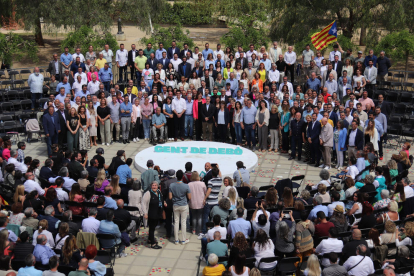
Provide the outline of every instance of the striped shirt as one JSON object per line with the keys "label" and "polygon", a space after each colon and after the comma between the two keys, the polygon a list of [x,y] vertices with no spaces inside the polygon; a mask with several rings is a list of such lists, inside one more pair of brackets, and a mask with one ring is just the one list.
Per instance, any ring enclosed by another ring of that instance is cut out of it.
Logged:
{"label": "striped shirt", "polygon": [[208,182],[207,188],[209,189],[210,187],[211,191],[206,201],[209,205],[218,205],[218,196],[221,188],[222,182],[222,178],[218,177],[217,178],[213,178],[210,180]]}

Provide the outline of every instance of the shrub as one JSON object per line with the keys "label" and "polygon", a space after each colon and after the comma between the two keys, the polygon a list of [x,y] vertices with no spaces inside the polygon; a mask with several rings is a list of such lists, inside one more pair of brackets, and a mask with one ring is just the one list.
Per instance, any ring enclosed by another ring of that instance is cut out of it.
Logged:
{"label": "shrub", "polygon": [[192,39],[188,36],[190,31],[186,28],[185,33],[179,23],[178,25],[166,28],[165,28],[159,26],[155,26],[153,34],[148,38],[145,37],[141,39],[141,43],[145,44],[152,43],[152,45],[158,45],[159,42],[162,42],[166,48],[170,46],[172,41],[176,41],[176,45],[181,49],[183,48],[183,43],[187,43],[190,49],[194,47],[194,43]]}

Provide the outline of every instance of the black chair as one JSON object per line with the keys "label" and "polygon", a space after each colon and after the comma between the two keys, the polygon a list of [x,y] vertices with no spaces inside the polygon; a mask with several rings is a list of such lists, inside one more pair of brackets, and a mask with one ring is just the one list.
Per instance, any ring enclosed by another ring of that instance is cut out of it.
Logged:
{"label": "black chair", "polygon": [[6,114],[14,114],[13,109],[13,103],[9,102],[2,102],[4,103],[0,103],[0,107],[1,113]]}
{"label": "black chair", "polygon": [[344,232],[338,233],[338,239],[342,239],[347,238],[352,236],[352,231],[346,231],[348,232]]}
{"label": "black chair", "polygon": [[[303,182],[305,177],[305,175],[297,175],[299,176],[295,176],[291,178],[292,183],[292,187],[295,188],[299,188]],[[296,181],[300,181],[300,183],[294,182]]]}
{"label": "black chair", "polygon": [[124,209],[131,212],[132,211],[139,211],[139,208],[135,206],[124,206]]}
{"label": "black chair", "polygon": [[405,75],[400,73],[396,74],[393,75],[393,80],[395,78],[400,79],[404,79],[405,77]]}
{"label": "black chair", "polygon": [[390,102],[397,102],[399,98],[400,93],[396,91],[392,91],[390,90],[385,92],[385,99]]}
{"label": "black chair", "polygon": [[20,100],[20,107],[23,112],[27,111],[32,112],[31,109],[31,105],[32,101],[28,99],[22,99],[24,100]]}
{"label": "black chair", "polygon": [[49,270],[49,266],[47,265],[43,265],[42,262],[38,261],[36,261],[35,268],[39,270],[44,271]]}
{"label": "black chair", "polygon": [[229,258],[228,256],[220,256],[222,257],[218,257],[218,263],[223,264],[224,262],[228,262]]}
{"label": "black chair", "polygon": [[82,206],[84,207],[91,208],[95,208],[99,205],[97,203],[91,202],[82,202]]}
{"label": "black chair", "polygon": [[318,246],[319,244],[322,240],[330,238],[327,236],[323,236],[325,237],[314,237],[314,246],[316,249],[317,244]]}
{"label": "black chair", "polygon": [[272,263],[276,261],[278,261],[278,257],[267,257],[265,258],[261,258],[258,265],[258,269],[262,272],[267,273],[272,272],[274,276],[276,270],[278,264],[271,268],[262,268],[260,267],[262,263]]}
{"label": "black chair", "polygon": [[120,231],[122,232],[126,230],[128,226],[123,220],[115,219],[112,221],[118,226]]}
{"label": "black chair", "polygon": [[371,228],[368,228],[364,229],[360,229],[362,237],[366,239],[368,238],[369,230],[370,232]]}
{"label": "black chair", "polygon": [[67,276],[68,276],[70,272],[75,271],[76,271],[76,268],[75,268],[71,266],[63,265],[59,265],[58,270],[58,272],[65,274]]}
{"label": "black chair", "polygon": [[259,191],[266,191],[272,187],[274,187],[274,185],[265,185],[267,186],[263,186],[259,187]]}
{"label": "black chair", "polygon": [[280,260],[277,265],[277,275],[290,275],[296,273],[297,268],[296,268],[295,264],[296,262],[300,262],[300,258],[298,257],[288,257]]}
{"label": "black chair", "polygon": [[25,261],[23,260],[17,260],[13,259],[12,261],[11,259],[11,266],[13,270],[18,271],[20,268],[25,267],[26,267]]}
{"label": "black chair", "polygon": [[95,258],[95,260],[100,262],[105,265],[110,265],[112,269],[113,265],[112,260],[110,255],[108,251],[102,250],[98,250],[97,255]]}
{"label": "black chair", "polygon": [[115,235],[111,234],[97,234],[96,236],[100,244],[100,246],[101,250],[105,250],[110,253],[112,266],[115,264],[116,253],[119,246],[120,245],[115,244],[115,245],[109,248],[107,247],[105,248],[102,243],[104,241],[115,241],[116,239]]}
{"label": "black chair", "polygon": [[248,266],[251,270],[254,266],[255,267],[256,258],[254,257],[250,257],[252,258],[246,258],[244,266],[245,265],[247,268]]}

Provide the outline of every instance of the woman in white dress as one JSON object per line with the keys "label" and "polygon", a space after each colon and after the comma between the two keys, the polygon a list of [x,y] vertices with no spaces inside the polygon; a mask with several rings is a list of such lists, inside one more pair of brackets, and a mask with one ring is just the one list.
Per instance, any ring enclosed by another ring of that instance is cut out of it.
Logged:
{"label": "woman in white dress", "polygon": [[[258,229],[257,232],[255,240],[253,244],[253,247],[255,254],[256,261],[255,266],[258,267],[260,262],[261,257],[262,258],[275,257],[274,250],[275,252],[275,247],[272,241],[263,229]],[[260,264],[260,268],[264,269],[268,268],[272,268],[276,266],[277,265],[277,261],[273,261],[275,262],[268,263],[264,263]]]}
{"label": "woman in white dress", "polygon": [[320,68],[320,73],[322,77],[323,75],[323,73],[327,70],[328,66],[327,67],[327,62],[324,58],[323,60],[322,58]]}
{"label": "woman in white dress", "polygon": [[343,76],[343,71],[347,71],[347,76],[351,76],[349,77],[353,76],[353,67],[350,63],[350,59],[346,59],[345,62],[345,64],[342,69],[342,72],[341,72]]}
{"label": "woman in white dress", "polygon": [[353,76],[353,86],[354,88],[357,87],[357,82],[361,82],[361,87],[364,88],[366,84],[366,81],[364,76],[362,75],[360,70],[358,68],[356,71],[356,75]]}
{"label": "woman in white dress", "polygon": [[[322,56],[320,51],[317,51],[316,56],[314,59],[315,63],[317,67],[321,68],[322,64],[322,60],[324,60],[324,57]],[[321,73],[322,75],[322,72]]]}
{"label": "woman in white dress", "polygon": [[97,126],[98,128],[97,116],[94,108],[93,105],[88,105],[89,117],[89,132],[91,148],[93,146],[97,146],[96,140],[97,136]]}
{"label": "woman in white dress", "polygon": [[157,70],[155,71],[155,75],[157,72],[160,76],[160,80],[163,82],[165,82],[166,78],[165,70],[161,68],[163,68],[163,67],[161,63],[158,63],[157,66]]}

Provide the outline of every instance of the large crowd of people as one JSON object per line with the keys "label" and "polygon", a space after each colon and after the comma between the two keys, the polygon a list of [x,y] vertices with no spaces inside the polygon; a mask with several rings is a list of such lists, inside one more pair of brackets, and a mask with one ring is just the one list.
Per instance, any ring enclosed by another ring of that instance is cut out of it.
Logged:
{"label": "large crowd of people", "polygon": [[[55,275],[61,265],[77,269],[75,276],[89,270],[95,275],[111,275],[96,258],[98,247],[112,248],[117,258],[126,257],[125,248],[138,239],[137,232],[142,224],[149,229],[148,246],[152,249],[161,249],[155,229],[163,225],[167,236],[177,246],[189,243],[187,232],[197,235],[202,247],[200,262],[207,262],[202,275],[260,275],[260,271],[284,270],[283,263],[293,262],[295,275],[370,275],[380,271],[386,275],[407,275],[414,267],[411,251],[414,225],[410,218],[414,215],[414,185],[407,177],[412,161],[408,142],[382,166],[383,146],[387,139],[387,121],[392,114],[392,104],[385,101],[382,95],[374,100],[368,97],[377,80],[387,80],[390,62],[382,51],[377,59],[372,50],[365,58],[360,51],[355,58],[351,50],[343,51],[338,43],[327,59],[306,47],[299,58],[290,45],[284,54],[275,41],[269,49],[252,45],[246,52],[240,46],[234,54],[230,48],[211,50],[207,42],[201,52],[197,46],[192,52],[186,43],[181,51],[174,43],[166,50],[161,42],[156,50],[149,43],[144,50],[132,47],[128,52],[122,43],[114,56],[107,44],[102,52],[94,52],[92,45],[84,56],[79,49],[72,55],[67,47],[59,59],[56,53],[47,70],[51,76],[49,100],[45,105],[41,122],[47,138],[48,158],[42,167],[38,160],[24,154],[26,143],[20,142],[14,150],[9,137],[0,139],[1,173],[3,203],[11,204],[10,212],[0,213],[0,270],[9,270],[13,260],[22,260],[26,264],[19,269],[18,275],[36,274]],[[263,190],[249,180],[250,175],[241,161],[237,162],[233,176],[222,178],[219,165],[206,162],[204,172],[193,171],[191,162],[186,163],[183,170],[162,169],[149,159],[140,180],[132,178],[131,160],[122,149],[108,163],[104,157],[104,147],[97,148],[95,157],[88,158],[88,150],[99,142],[104,146],[117,142],[125,143],[138,142],[142,139],[161,143],[173,140],[217,141],[235,144],[262,152],[273,151],[304,162],[321,168],[319,183],[305,183],[298,192],[291,183],[279,182]],[[43,76],[37,67],[28,80],[32,94],[33,108],[37,107],[43,91]],[[97,241],[84,233],[115,235],[113,239]],[[118,80],[114,79],[112,68],[118,66]],[[334,163],[339,171],[335,175],[331,169]]]}

